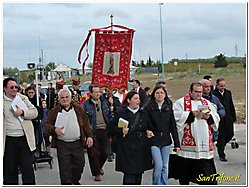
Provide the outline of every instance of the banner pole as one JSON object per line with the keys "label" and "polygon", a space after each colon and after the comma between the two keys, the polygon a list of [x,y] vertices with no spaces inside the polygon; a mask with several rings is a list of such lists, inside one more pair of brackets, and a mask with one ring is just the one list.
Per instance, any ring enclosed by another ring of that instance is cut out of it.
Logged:
{"label": "banner pole", "polygon": [[111,29],[113,32],[113,17],[115,16],[111,15],[110,17],[111,21]]}

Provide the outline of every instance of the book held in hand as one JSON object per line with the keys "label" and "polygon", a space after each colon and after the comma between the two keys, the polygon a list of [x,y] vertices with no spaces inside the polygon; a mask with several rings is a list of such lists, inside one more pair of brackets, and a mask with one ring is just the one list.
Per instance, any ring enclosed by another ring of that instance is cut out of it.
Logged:
{"label": "book held in hand", "polygon": [[210,111],[209,106],[207,105],[198,105],[197,110],[201,111],[200,112],[198,116],[197,115],[197,119],[202,119],[204,114],[211,112]]}
{"label": "book held in hand", "polygon": [[[12,108],[15,112],[17,110],[16,106],[17,106],[21,109],[24,110],[28,110],[28,107],[26,105],[18,95],[17,95],[11,105]],[[18,116],[18,119],[22,122],[24,119],[20,116]]]}
{"label": "book held in hand", "polygon": [[118,127],[119,128],[123,128],[128,127],[129,122],[126,120],[122,118],[119,118]]}
{"label": "book held in hand", "polygon": [[201,111],[203,113],[209,113],[210,111],[209,106],[207,105],[198,105],[197,110]]}
{"label": "book held in hand", "polygon": [[68,115],[64,114],[60,112],[59,111],[56,118],[55,127],[61,128],[59,127],[64,127],[63,132],[64,132],[68,122]]}

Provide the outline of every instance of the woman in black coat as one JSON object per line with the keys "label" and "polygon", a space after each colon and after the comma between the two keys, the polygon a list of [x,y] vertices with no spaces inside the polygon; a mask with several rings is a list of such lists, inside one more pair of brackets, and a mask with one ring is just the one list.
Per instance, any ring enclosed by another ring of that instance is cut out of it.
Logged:
{"label": "woman in black coat", "polygon": [[[123,180],[123,185],[141,185],[142,179],[142,174],[147,170],[152,169],[152,161],[150,149],[150,146],[148,142],[148,138],[146,136],[146,131],[148,128],[148,123],[147,118],[148,116],[145,111],[139,108],[140,103],[139,94],[135,91],[130,91],[127,95],[124,101],[122,108],[115,113],[113,118],[110,120],[109,125],[110,131],[114,138],[113,141],[113,148],[116,155],[116,163],[115,170],[120,171],[124,173]],[[120,117],[128,121],[128,127],[119,128],[118,124]]]}
{"label": "woman in black coat", "polygon": [[[38,110],[38,114],[37,118],[33,119],[32,122],[34,127],[35,135],[36,144],[37,148],[39,147],[42,142],[42,135],[40,121],[43,117],[43,110],[41,106],[42,106],[42,103],[40,98],[38,98],[39,102],[39,106],[38,107],[37,101],[36,90],[35,85],[31,85],[26,89],[26,93],[29,100],[37,109]],[[36,154],[37,156],[37,153]]]}
{"label": "woman in black coat", "polygon": [[172,141],[171,136],[172,136],[174,143],[174,147],[178,152],[180,149],[180,144],[178,136],[176,124],[172,108],[172,103],[168,97],[164,86],[159,86],[155,87],[151,95],[151,100],[145,108],[148,112],[149,126],[149,130],[147,131],[147,135],[151,140],[151,148],[152,156],[154,164],[153,175],[153,185],[164,185],[168,184],[168,168],[169,158]]}

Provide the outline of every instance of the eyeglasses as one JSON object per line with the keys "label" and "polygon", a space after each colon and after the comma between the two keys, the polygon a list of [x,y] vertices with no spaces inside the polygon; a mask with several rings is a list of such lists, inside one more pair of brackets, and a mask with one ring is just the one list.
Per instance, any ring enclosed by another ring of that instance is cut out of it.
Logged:
{"label": "eyeglasses", "polygon": [[98,103],[97,105],[96,103],[96,109],[99,113],[100,109]]}
{"label": "eyeglasses", "polygon": [[20,87],[16,86],[11,86],[10,89],[18,89]]}
{"label": "eyeglasses", "polygon": [[34,94],[34,92],[28,92],[28,94]]}

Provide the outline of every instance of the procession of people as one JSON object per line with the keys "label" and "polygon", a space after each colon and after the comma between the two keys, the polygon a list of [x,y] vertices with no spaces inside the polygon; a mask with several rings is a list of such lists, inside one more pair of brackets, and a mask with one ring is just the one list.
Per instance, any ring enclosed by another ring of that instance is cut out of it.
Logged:
{"label": "procession of people", "polygon": [[[115,171],[123,173],[123,185],[141,185],[144,172],[153,169],[151,185],[168,185],[168,178],[175,178],[182,185],[187,185],[191,182],[204,185],[216,185],[218,181],[198,181],[199,175],[208,176],[218,173],[214,161],[215,141],[217,141],[217,148],[221,163],[228,161],[224,152],[226,144],[231,140],[234,134],[233,129],[233,124],[236,120],[236,113],[234,109],[231,92],[225,88],[225,79],[221,78],[217,79],[214,91],[209,81],[204,79],[190,83],[189,92],[173,103],[168,96],[166,84],[164,81],[156,83],[150,94],[146,94],[140,81],[133,80],[133,90],[127,92],[123,99],[115,95],[114,91],[107,88],[103,89],[98,84],[90,84],[89,89],[90,96],[81,104],[81,94],[79,90],[80,78],[72,78],[73,88],[69,89],[64,82],[56,82],[56,89],[52,88],[52,83],[48,83],[49,87],[46,95],[39,93],[39,106],[36,101],[36,90],[34,85],[30,85],[25,89],[18,86],[16,80],[12,78],[7,78],[3,81],[4,145],[4,168],[3,179],[5,185],[18,185],[18,170],[22,175],[22,184],[35,184],[35,177],[32,165],[39,146],[40,138],[39,130],[42,130],[42,134],[46,139],[46,147],[56,148],[58,160],[60,182],[64,185],[79,185],[85,167],[85,151],[87,153],[93,181],[101,182],[105,172],[105,164],[111,155],[110,163],[115,159]],[[17,98],[21,98],[21,102],[12,105]],[[22,102],[26,108],[20,107]],[[38,121],[42,122],[40,129]]]}

